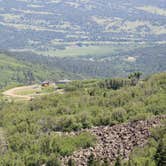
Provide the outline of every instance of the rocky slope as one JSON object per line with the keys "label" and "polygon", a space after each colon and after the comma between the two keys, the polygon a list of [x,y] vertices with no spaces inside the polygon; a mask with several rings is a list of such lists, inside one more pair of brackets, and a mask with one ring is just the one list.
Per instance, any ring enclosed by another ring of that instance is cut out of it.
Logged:
{"label": "rocky slope", "polygon": [[111,127],[107,126],[95,127],[92,128],[87,130],[93,134],[97,137],[97,146],[86,149],[83,149],[79,151],[75,151],[73,155],[63,159],[62,161],[64,166],[68,164],[67,163],[69,159],[73,159],[76,163],[77,166],[85,166],[87,165],[88,157],[92,154],[93,154],[95,158],[102,160],[106,159],[107,158],[111,164],[118,156],[120,152],[121,159],[128,159],[130,153],[136,145],[137,146],[144,146],[147,142],[150,135],[150,129],[153,127],[159,126],[161,124],[161,120],[165,119],[166,117],[166,116],[160,116],[162,117],[157,117],[153,119],[142,121],[131,122],[127,124],[116,125]]}

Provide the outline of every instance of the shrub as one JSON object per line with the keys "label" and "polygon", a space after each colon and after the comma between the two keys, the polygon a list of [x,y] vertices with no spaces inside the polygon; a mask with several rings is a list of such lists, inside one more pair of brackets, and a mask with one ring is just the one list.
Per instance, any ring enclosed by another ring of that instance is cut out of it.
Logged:
{"label": "shrub", "polygon": [[111,118],[113,121],[116,121],[120,123],[124,122],[126,117],[126,113],[125,109],[124,109],[120,107],[118,108],[116,108],[113,112]]}

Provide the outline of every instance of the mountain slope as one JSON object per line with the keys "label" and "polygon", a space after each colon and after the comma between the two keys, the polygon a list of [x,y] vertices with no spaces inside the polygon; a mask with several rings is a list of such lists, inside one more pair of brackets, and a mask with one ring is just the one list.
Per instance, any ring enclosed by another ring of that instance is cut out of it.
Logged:
{"label": "mountain slope", "polygon": [[112,77],[123,77],[127,76],[131,73],[134,72],[139,71],[143,73],[143,75],[148,75],[152,73],[161,72],[166,71],[166,44],[161,44],[163,45],[159,45],[152,47],[148,47],[135,49],[130,51],[126,51],[122,53],[117,53],[111,54],[113,55],[108,54],[104,56],[96,56],[70,57],[66,57],[62,58],[56,57],[41,56],[28,52],[18,53],[20,52],[10,53],[10,57],[14,57],[19,60],[23,60],[32,63],[36,64],[37,63],[49,66],[53,71],[57,67],[62,70],[66,72],[70,72],[79,75],[79,74],[83,75],[87,77],[95,77],[99,78]]}
{"label": "mountain slope", "polygon": [[1,69],[0,76],[1,80],[0,84],[0,88],[4,87],[8,85],[15,84],[30,84],[48,79],[53,80],[51,81],[56,80],[64,78],[68,78],[72,79],[73,78],[77,78],[77,76],[73,74],[70,74],[61,70],[55,68],[53,69],[49,68],[49,66],[38,63],[30,63],[23,60],[19,60],[7,55],[3,53],[0,53],[0,71]]}
{"label": "mountain slope", "polygon": [[[0,125],[5,132],[5,140],[8,144],[8,148],[4,155],[0,155],[0,165],[6,166],[9,165],[51,165],[64,166],[59,161],[63,159],[71,163],[69,156],[72,156],[78,164],[83,160],[84,164],[92,151],[99,161],[103,160],[108,161],[107,165],[111,164],[114,159],[118,156],[118,149],[122,159],[128,157],[134,146],[142,145],[148,141],[150,127],[158,125],[161,118],[166,119],[166,73],[160,73],[152,76],[133,85],[132,80],[126,79],[89,80],[79,81],[75,81],[67,85],[62,86],[66,92],[60,95],[53,93],[47,96],[42,96],[26,103],[18,101],[8,102],[0,99]],[[145,149],[143,158],[140,153],[130,158],[132,165],[139,162],[139,166],[145,165],[147,160],[153,163],[159,159],[154,157],[161,138],[163,141],[162,151],[165,147],[165,129],[154,137],[152,137],[150,143],[146,146],[150,146],[150,150]],[[165,151],[160,156],[165,157]],[[154,120],[145,120],[154,118]],[[150,164],[146,164],[148,166],[153,166]],[[136,156],[140,158],[138,161]],[[95,159],[91,157],[90,160]]]}

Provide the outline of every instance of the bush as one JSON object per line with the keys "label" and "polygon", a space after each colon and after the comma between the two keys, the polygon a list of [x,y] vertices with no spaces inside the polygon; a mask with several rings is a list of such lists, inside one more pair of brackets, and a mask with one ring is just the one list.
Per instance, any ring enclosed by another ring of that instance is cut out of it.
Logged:
{"label": "bush", "polygon": [[[94,145],[96,141],[95,137],[90,134],[86,132],[84,132],[77,136],[67,136],[62,139],[58,138],[56,138],[58,142],[57,144],[58,148],[57,148],[59,152],[62,156],[70,155],[73,151],[79,148],[87,148],[93,146],[94,146]],[[54,141],[55,143],[55,140]]]}
{"label": "bush", "polygon": [[124,109],[120,107],[121,108],[116,108],[113,112],[111,117],[112,121],[116,121],[120,123],[124,122],[126,118],[126,113],[125,109]]}

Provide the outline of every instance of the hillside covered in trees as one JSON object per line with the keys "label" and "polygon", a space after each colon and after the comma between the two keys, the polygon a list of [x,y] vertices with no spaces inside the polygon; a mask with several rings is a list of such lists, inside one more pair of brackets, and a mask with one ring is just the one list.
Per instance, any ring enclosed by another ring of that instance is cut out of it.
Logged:
{"label": "hillside covered in trees", "polygon": [[1,89],[7,86],[15,86],[20,84],[24,85],[27,84],[31,84],[40,82],[49,79],[53,81],[64,78],[71,78],[69,79],[76,78],[81,78],[77,75],[76,75],[66,72],[55,67],[54,66],[54,70],[51,68],[46,64],[37,63],[32,63],[23,59],[21,60],[19,60],[15,58],[12,56],[10,56],[6,53],[0,52],[0,79],[1,77],[0,85],[0,89]]}
{"label": "hillside covered in trees", "polygon": [[[0,154],[0,165],[6,166],[10,165],[35,166],[39,166],[43,165],[52,166],[52,165],[59,166],[63,164],[64,158],[69,158],[66,165],[78,165],[70,157],[75,151],[88,148],[93,149],[98,145],[98,137],[93,134],[90,129],[95,130],[105,127],[109,130],[113,131],[112,127],[116,130],[116,125],[124,124],[124,126],[131,123],[132,127],[138,123],[143,123],[143,127],[146,131],[143,135],[147,132],[146,139],[149,138],[143,148],[140,148],[135,145],[130,154],[127,161],[122,159],[121,153],[117,154],[116,155],[113,162],[109,162],[111,158],[100,159],[100,157],[96,159],[91,153],[86,164],[89,166],[99,166],[97,165],[107,166],[111,164],[117,166],[135,166],[164,166],[166,159],[166,134],[165,125],[159,129],[154,129],[154,132],[147,131],[146,125],[144,125],[146,119],[151,119],[162,116],[166,114],[166,73],[159,73],[139,81],[139,74],[132,75],[128,78],[123,78],[116,79],[75,81],[69,84],[58,87],[63,88],[65,91],[64,95],[52,94],[36,98],[32,101],[28,102],[3,101],[5,100],[1,94],[0,107],[0,143],[1,147]],[[133,130],[133,134],[139,134],[140,127],[137,132]],[[103,142],[106,138],[102,136]],[[102,132],[101,130],[96,132]]]}
{"label": "hillside covered in trees", "polygon": [[[104,56],[97,56],[99,55],[91,56],[90,55],[75,57],[60,57],[44,56],[35,54],[31,52],[6,52],[7,55],[20,61],[27,62],[31,64],[41,66],[41,65],[46,66],[52,71],[57,71],[57,69],[66,72],[61,74],[61,78],[65,73],[74,73],[72,78],[77,79],[84,78],[95,78],[118,77],[127,77],[130,73],[139,71],[143,73],[144,76],[158,72],[166,71],[166,54],[165,56],[166,48],[166,44],[162,44],[160,45],[147,47],[143,48],[139,48],[132,50],[124,51],[121,53],[108,54]],[[55,80],[54,76],[51,77]],[[45,69],[43,72],[47,71]],[[72,79],[68,77],[67,77],[67,78]]]}

